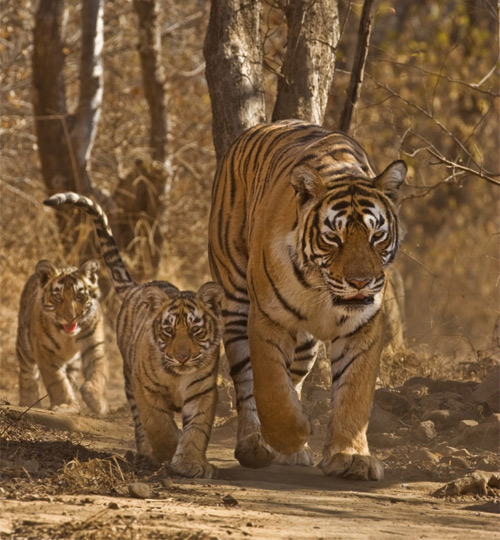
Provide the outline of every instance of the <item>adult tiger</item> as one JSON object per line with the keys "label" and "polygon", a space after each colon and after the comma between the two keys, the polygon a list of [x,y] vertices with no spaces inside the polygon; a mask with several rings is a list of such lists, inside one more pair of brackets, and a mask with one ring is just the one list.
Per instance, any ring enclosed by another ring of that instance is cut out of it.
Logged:
{"label": "adult tiger", "polygon": [[47,260],[41,260],[36,265],[35,272],[28,280],[22,292],[18,320],[16,351],[19,367],[19,393],[21,406],[33,406],[39,399],[39,384],[40,374],[49,397],[51,409],[76,413],[80,408],[74,390],[77,386],[81,366],[85,380],[80,389],[83,400],[92,411],[98,414],[105,414],[109,408],[105,395],[108,370],[104,347],[104,330],[98,282],[98,262],[93,260],[86,261],[80,267],[58,266]]}
{"label": "adult tiger", "polygon": [[[170,461],[173,471],[182,476],[211,478],[216,470],[205,457],[213,423],[217,398],[217,378],[220,344],[222,332],[221,303],[224,294],[220,286],[211,282],[203,284],[197,292],[181,291],[171,283],[160,281],[138,284],[132,280],[119,253],[105,214],[101,207],[88,198],[71,192],[55,194],[43,203],[52,206],[70,204],[80,207],[92,217],[114,288],[121,302],[117,323],[117,342],[124,362],[125,391],[134,418],[136,446],[138,453],[152,455],[158,461]],[[182,431],[178,429],[174,417],[175,412],[182,412]]]}
{"label": "adult tiger", "polygon": [[384,476],[381,462],[369,455],[366,429],[372,402],[383,337],[381,306],[384,293],[385,271],[396,255],[400,240],[400,234],[394,201],[407,171],[403,161],[395,161],[377,176],[367,156],[358,143],[344,134],[299,121],[283,121],[254,127],[242,134],[233,144],[219,166],[214,180],[209,228],[209,259],[213,277],[224,288],[226,300],[223,312],[225,323],[224,343],[236,392],[238,415],[238,433],[235,454],[242,465],[253,467],[265,466],[276,458],[276,451],[287,456],[290,463],[311,464],[311,456],[305,444],[310,433],[310,423],[299,400],[302,382],[314,364],[319,340],[330,342],[332,377],[332,412],[320,467],[324,473],[364,479],[380,479]]}

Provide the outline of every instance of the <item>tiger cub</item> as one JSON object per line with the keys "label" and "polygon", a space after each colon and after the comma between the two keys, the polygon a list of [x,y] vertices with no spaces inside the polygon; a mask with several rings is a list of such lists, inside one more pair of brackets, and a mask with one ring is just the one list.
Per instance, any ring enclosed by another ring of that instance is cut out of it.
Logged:
{"label": "tiger cub", "polygon": [[[72,204],[80,207],[92,217],[106,264],[109,270],[115,291],[121,302],[117,323],[117,342],[123,358],[126,396],[130,405],[135,426],[135,439],[138,453],[151,455],[158,461],[169,461],[174,472],[182,476],[212,478],[216,469],[206,460],[206,451],[212,428],[217,398],[217,376],[222,330],[221,304],[223,296],[223,289],[215,283],[205,283],[197,292],[181,291],[169,282],[157,281],[140,284],[135,283],[130,276],[119,253],[106,216],[100,206],[88,198],[69,192],[54,195],[43,203],[50,206]],[[175,412],[182,413],[182,431],[178,429],[174,417]]]}
{"label": "tiger cub", "polygon": [[91,259],[78,267],[59,267],[47,260],[42,260],[37,263],[34,274],[28,280],[22,293],[20,305],[16,349],[19,366],[19,389],[21,406],[31,406],[39,400],[39,382],[40,374],[49,396],[51,409],[78,412],[79,406],[74,390],[77,386],[81,363],[85,381],[80,391],[84,401],[93,412],[101,415],[107,412],[108,406],[105,394],[107,375],[107,363],[104,348],[104,334],[103,319],[99,301],[100,293],[98,285],[98,263]]}

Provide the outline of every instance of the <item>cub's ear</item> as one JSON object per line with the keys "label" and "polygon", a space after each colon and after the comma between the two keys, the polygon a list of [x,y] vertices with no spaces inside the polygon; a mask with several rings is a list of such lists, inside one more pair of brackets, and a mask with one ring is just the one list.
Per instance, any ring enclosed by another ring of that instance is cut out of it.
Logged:
{"label": "cub's ear", "polygon": [[79,274],[87,280],[91,284],[94,286],[98,286],[98,275],[99,263],[95,260],[91,259],[81,264],[79,268]]}
{"label": "cub's ear", "polygon": [[163,290],[156,286],[144,287],[142,295],[144,301],[149,308],[151,312],[157,312],[167,299],[167,296]]}
{"label": "cub's ear", "polygon": [[310,201],[317,200],[326,192],[326,186],[323,179],[316,169],[306,163],[294,167],[291,173],[291,184],[295,191],[299,202],[302,205]]}
{"label": "cub's ear", "polygon": [[56,274],[58,268],[54,264],[47,260],[42,260],[37,263],[35,269],[35,273],[39,282],[42,287],[47,283],[50,278]]}
{"label": "cub's ear", "polygon": [[201,286],[196,295],[202,302],[210,307],[216,314],[220,314],[222,310],[222,302],[224,298],[224,292],[221,286],[216,283],[212,282],[207,282]]}
{"label": "cub's ear", "polygon": [[389,165],[380,175],[375,178],[374,183],[375,186],[394,202],[396,202],[398,197],[400,187],[405,179],[407,171],[407,167],[404,161],[398,160]]}

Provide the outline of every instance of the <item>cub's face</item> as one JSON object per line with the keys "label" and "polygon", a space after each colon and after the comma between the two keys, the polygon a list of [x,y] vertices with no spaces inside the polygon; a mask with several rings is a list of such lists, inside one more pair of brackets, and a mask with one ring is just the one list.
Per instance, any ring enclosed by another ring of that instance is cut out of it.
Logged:
{"label": "cub's face", "polygon": [[41,289],[42,307],[45,314],[62,333],[69,336],[77,336],[88,318],[94,314],[98,306],[98,301],[100,294],[97,274],[98,264],[95,260],[90,260],[82,264],[79,268],[69,267],[57,267],[47,260],[42,260],[37,264],[35,272]]}
{"label": "cub's face", "polygon": [[399,227],[396,211],[391,200],[403,179],[406,168],[402,162],[394,162],[379,178],[352,178],[327,185],[316,170],[301,166],[295,185],[298,196],[300,220],[297,231],[297,250],[300,254],[299,259],[310,272],[320,276],[324,289],[328,291],[336,305],[360,308],[372,304],[377,294],[382,291],[385,281],[384,269],[393,261],[399,246]]}
{"label": "cub's face", "polygon": [[207,366],[214,361],[213,350],[218,352],[222,330],[221,307],[223,292],[219,285],[212,283],[205,283],[197,293],[187,291],[177,292],[162,299],[160,309],[155,318],[153,326],[155,342],[162,354],[164,366],[167,370],[172,370],[178,373],[188,373]]}

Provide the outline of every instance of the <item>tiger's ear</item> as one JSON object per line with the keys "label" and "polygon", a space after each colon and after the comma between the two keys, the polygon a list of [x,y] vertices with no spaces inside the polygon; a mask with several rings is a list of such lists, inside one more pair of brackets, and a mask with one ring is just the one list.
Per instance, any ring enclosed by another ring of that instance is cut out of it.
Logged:
{"label": "tiger's ear", "polygon": [[163,304],[167,298],[165,292],[156,286],[144,287],[142,296],[144,301],[149,308],[151,312],[157,312]]}
{"label": "tiger's ear", "polygon": [[400,187],[405,179],[407,171],[407,167],[404,161],[398,160],[389,165],[380,175],[375,178],[374,183],[375,187],[381,191],[394,202],[396,202],[398,197]]}
{"label": "tiger's ear", "polygon": [[54,276],[57,271],[56,265],[47,260],[42,260],[37,263],[35,269],[35,273],[39,282],[42,287],[46,284],[51,277]]}
{"label": "tiger's ear", "polygon": [[224,292],[221,286],[216,283],[212,282],[207,282],[201,286],[196,295],[202,302],[210,307],[216,314],[220,314],[222,309],[222,302],[224,298]]}
{"label": "tiger's ear", "polygon": [[91,259],[81,264],[79,268],[79,274],[90,282],[93,286],[97,286],[98,282],[98,275],[99,263],[95,260]]}
{"label": "tiger's ear", "polygon": [[308,202],[313,200],[317,200],[323,196],[326,191],[326,186],[321,176],[316,169],[306,163],[296,166],[291,173],[291,184],[295,191],[300,205],[303,205]]}

